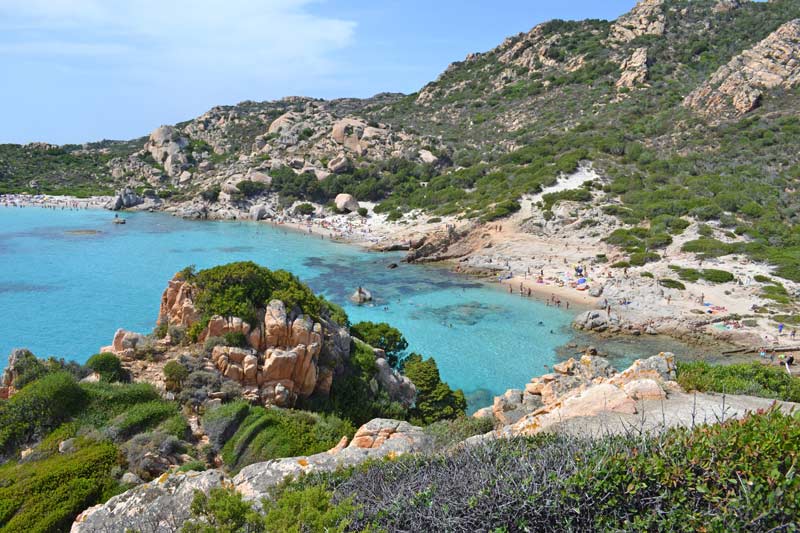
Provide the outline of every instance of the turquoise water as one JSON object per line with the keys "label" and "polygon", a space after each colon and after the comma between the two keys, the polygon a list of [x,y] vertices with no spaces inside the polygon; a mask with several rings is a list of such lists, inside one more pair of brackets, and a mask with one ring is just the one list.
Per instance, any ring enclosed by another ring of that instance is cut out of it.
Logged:
{"label": "turquoise water", "polygon": [[[4,367],[11,348],[27,347],[40,356],[54,356],[83,361],[111,340],[118,327],[147,333],[155,326],[162,290],[175,272],[192,263],[201,268],[238,260],[252,260],[267,267],[289,269],[317,291],[346,308],[353,322],[363,320],[386,321],[404,331],[412,350],[435,358],[444,380],[472,395],[472,404],[485,402],[485,397],[522,385],[557,360],[555,348],[570,341],[569,314],[434,267],[403,265],[399,254],[377,254],[299,233],[250,222],[204,222],[183,220],[162,214],[126,213],[127,225],[112,225],[113,213],[102,211],[72,211],[0,207],[0,367]],[[371,290],[376,299],[375,306],[355,306],[346,299],[359,285]],[[392,261],[401,264],[397,269],[386,268]]]}

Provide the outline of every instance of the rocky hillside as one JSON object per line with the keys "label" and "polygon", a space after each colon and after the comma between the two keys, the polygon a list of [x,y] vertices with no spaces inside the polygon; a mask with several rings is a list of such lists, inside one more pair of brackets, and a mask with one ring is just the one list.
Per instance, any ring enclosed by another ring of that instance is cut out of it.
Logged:
{"label": "rocky hillside", "polygon": [[77,147],[5,146],[0,153],[1,191],[88,192],[128,186],[132,191],[122,208],[144,201],[147,208],[169,209],[183,216],[215,218],[241,217],[257,207],[254,218],[274,217],[310,201],[300,211],[321,213],[340,193],[377,204],[373,211],[394,221],[412,222],[421,213],[486,221],[506,217],[521,209],[520,199],[533,195],[590,161],[603,178],[592,183],[593,193],[564,193],[532,209],[535,217],[551,220],[554,205],[566,200],[588,203],[586,214],[598,211],[618,218],[625,228],[646,237],[623,238],[625,253],[657,253],[685,222],[709,225],[714,236],[688,247],[692,252],[712,255],[739,253],[774,264],[778,276],[800,280],[800,239],[796,227],[800,143],[798,39],[800,0],[753,2],[736,0],[644,0],[617,20],[551,21],[508,39],[490,51],[471,53],[413,95],[381,94],[369,99],[319,100],[293,97],[277,101],[218,107],[188,122],[158,128],[144,140]]}

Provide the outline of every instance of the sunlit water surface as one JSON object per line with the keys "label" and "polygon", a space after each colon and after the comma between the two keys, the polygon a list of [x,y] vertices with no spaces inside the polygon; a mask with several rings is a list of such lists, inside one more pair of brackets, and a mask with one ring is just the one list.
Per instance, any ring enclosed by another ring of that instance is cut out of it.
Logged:
{"label": "sunlit water surface", "polygon": [[[113,213],[102,211],[79,211],[0,207],[0,367],[4,367],[11,348],[26,347],[39,356],[54,356],[83,361],[109,343],[117,327],[146,333],[154,327],[162,292],[173,273],[190,264],[201,268],[247,259],[274,269],[288,269],[327,298],[345,307],[353,322],[364,320],[385,321],[402,330],[409,342],[409,350],[435,357],[444,380],[466,392],[472,405],[486,404],[490,397],[513,387],[519,388],[559,359],[557,349],[571,341],[571,314],[519,296],[510,296],[498,288],[455,275],[439,267],[403,265],[399,254],[378,254],[296,232],[249,222],[211,222],[189,221],[161,214],[139,213],[124,214],[128,224],[112,225]],[[358,285],[370,289],[376,299],[372,306],[356,306],[347,300]],[[642,354],[627,346],[622,353],[610,351],[620,365]],[[389,263],[399,263],[398,269],[388,269]]]}

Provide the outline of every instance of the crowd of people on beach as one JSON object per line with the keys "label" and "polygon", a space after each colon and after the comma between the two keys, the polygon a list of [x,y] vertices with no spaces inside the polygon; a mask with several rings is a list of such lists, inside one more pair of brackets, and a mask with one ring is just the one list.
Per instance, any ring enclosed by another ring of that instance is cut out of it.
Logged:
{"label": "crowd of people on beach", "polygon": [[66,197],[43,195],[11,194],[0,195],[0,206],[5,207],[16,207],[20,208],[33,207],[55,210],[77,210],[96,209],[104,207],[108,200],[107,198],[98,197],[94,197],[83,199],[71,197]]}

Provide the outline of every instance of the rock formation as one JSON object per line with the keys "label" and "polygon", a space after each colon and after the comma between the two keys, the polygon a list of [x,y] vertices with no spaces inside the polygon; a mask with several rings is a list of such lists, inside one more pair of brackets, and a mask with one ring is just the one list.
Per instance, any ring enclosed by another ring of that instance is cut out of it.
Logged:
{"label": "rock formation", "polygon": [[175,177],[180,175],[188,166],[189,160],[184,150],[189,145],[189,139],[181,135],[173,126],[161,126],[152,132],[144,148],[158,164],[162,164],[166,172],[171,177]]}
{"label": "rock formation", "polygon": [[328,451],[309,456],[277,459],[247,466],[231,479],[219,470],[165,474],[152,482],[140,485],[112,498],[106,503],[89,508],[78,516],[72,526],[71,533],[122,533],[133,530],[149,533],[175,531],[188,517],[196,489],[208,493],[212,488],[223,486],[236,488],[249,501],[257,502],[268,496],[269,490],[287,478],[313,472],[330,472],[340,468],[358,465],[365,461],[425,451],[430,447],[430,439],[421,428],[400,421],[385,419],[374,419],[358,429],[350,444],[346,446],[346,439],[336,447]]}
{"label": "rock formation", "polygon": [[341,193],[336,196],[334,202],[338,211],[355,212],[360,208],[359,204],[355,197],[351,194]]}
{"label": "rock formation", "polygon": [[129,188],[125,188],[117,192],[116,197],[107,204],[106,208],[116,211],[126,208],[134,207],[143,203],[144,201],[141,197]]}
{"label": "rock formation", "polygon": [[[238,317],[212,316],[199,335],[200,342],[238,332],[247,340],[247,347],[215,346],[211,352],[211,364],[225,377],[242,385],[244,397],[254,402],[285,407],[293,406],[299,398],[307,398],[314,394],[324,396],[329,394],[334,377],[350,354],[351,338],[347,329],[323,318],[316,321],[287,309],[281,300],[272,300],[265,308],[259,311],[257,323],[251,324]],[[158,324],[189,327],[199,321],[201,317],[195,305],[196,288],[179,274],[170,281],[162,296]],[[395,400],[409,406],[413,404],[416,391],[413,384],[388,366],[382,351],[376,350],[377,383]],[[113,346],[103,349],[126,356],[133,355],[130,351],[140,339],[131,333],[118,330]]]}
{"label": "rock formation", "polygon": [[796,86],[800,81],[800,18],[786,23],[752,48],[736,56],[726,65],[720,67],[714,75],[684,99],[684,105],[703,115],[712,117],[727,114],[744,114],[758,107],[766,90],[782,87],[788,89]]}
{"label": "rock formation", "polygon": [[664,35],[666,19],[663,9],[663,0],[641,0],[631,11],[617,19],[611,28],[609,39],[610,43],[627,43],[642,35]]}
{"label": "rock formation", "polygon": [[617,88],[633,88],[646,82],[648,75],[648,57],[646,48],[636,48],[630,57],[624,60],[621,66],[621,75],[616,84]]}

